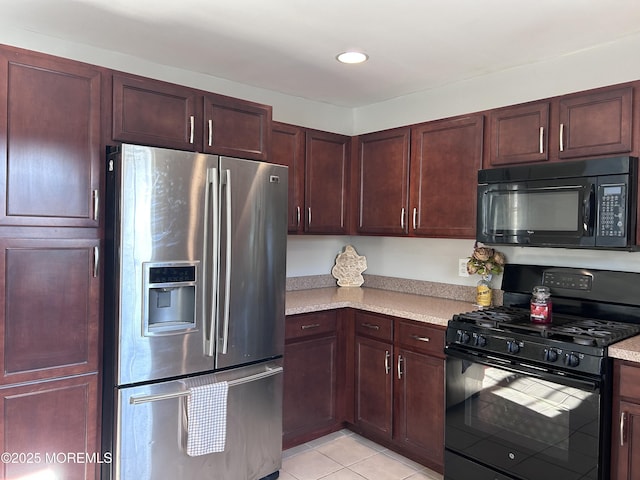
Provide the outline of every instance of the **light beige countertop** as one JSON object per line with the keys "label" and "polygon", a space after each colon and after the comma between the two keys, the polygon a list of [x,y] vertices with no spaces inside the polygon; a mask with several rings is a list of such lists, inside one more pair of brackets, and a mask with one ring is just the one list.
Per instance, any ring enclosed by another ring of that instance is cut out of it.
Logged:
{"label": "light beige countertop", "polygon": [[608,356],[615,358],[640,363],[640,335],[636,336],[614,344],[608,347]]}
{"label": "light beige countertop", "polygon": [[454,314],[475,310],[479,308],[472,303],[430,296],[404,293],[373,288],[359,287],[327,287],[310,289],[286,291],[286,315],[291,315],[347,307],[445,326]]}
{"label": "light beige countertop", "polygon": [[[292,315],[347,307],[445,326],[455,314],[479,309],[473,303],[431,296],[405,293],[375,288],[359,287],[325,287],[286,291],[286,315]],[[611,345],[608,349],[609,357],[640,363],[640,335]]]}

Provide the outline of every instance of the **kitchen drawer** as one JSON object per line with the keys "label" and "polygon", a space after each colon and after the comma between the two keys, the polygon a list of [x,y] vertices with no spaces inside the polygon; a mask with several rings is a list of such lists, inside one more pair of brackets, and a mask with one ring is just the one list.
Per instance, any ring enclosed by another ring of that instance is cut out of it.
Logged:
{"label": "kitchen drawer", "polygon": [[337,314],[335,310],[328,311],[296,315],[286,317],[285,336],[286,341],[325,334],[325,335],[335,333],[337,328]]}
{"label": "kitchen drawer", "polygon": [[399,320],[397,326],[397,340],[399,345],[410,350],[444,357],[445,335],[445,330],[441,327],[410,321]]}
{"label": "kitchen drawer", "polygon": [[623,363],[621,363],[619,369],[619,393],[621,397],[631,398],[640,400],[640,366],[635,366]]}
{"label": "kitchen drawer", "polygon": [[393,318],[368,313],[356,312],[355,315],[355,331],[356,335],[365,336],[385,341],[391,342],[393,339]]}

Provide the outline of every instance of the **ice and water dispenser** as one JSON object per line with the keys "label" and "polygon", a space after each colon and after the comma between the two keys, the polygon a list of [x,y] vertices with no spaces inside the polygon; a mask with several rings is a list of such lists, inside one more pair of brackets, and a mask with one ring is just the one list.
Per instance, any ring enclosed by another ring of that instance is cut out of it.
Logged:
{"label": "ice and water dispenser", "polygon": [[173,334],[185,332],[196,328],[196,310],[197,262],[189,263],[144,263],[144,335]]}

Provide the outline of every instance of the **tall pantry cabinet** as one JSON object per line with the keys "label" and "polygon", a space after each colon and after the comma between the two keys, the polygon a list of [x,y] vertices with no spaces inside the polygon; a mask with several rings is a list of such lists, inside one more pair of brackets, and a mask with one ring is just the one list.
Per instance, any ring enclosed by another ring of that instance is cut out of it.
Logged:
{"label": "tall pantry cabinet", "polygon": [[100,166],[104,146],[101,137],[101,90],[104,73],[97,67],[7,47],[0,47],[0,180],[3,190],[0,201],[0,451],[10,454],[0,465],[0,478],[17,478],[49,470],[67,480],[96,478],[96,463],[66,461],[68,453],[95,454],[100,449],[97,441],[100,295]]}

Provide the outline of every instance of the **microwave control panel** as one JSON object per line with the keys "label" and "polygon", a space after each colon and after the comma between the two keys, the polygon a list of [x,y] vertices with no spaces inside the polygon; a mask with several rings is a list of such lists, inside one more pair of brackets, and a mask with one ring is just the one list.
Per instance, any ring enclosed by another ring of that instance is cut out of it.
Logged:
{"label": "microwave control panel", "polygon": [[627,215],[626,208],[626,184],[606,184],[599,186],[598,205],[598,236],[609,237],[624,237],[626,234],[626,219]]}

